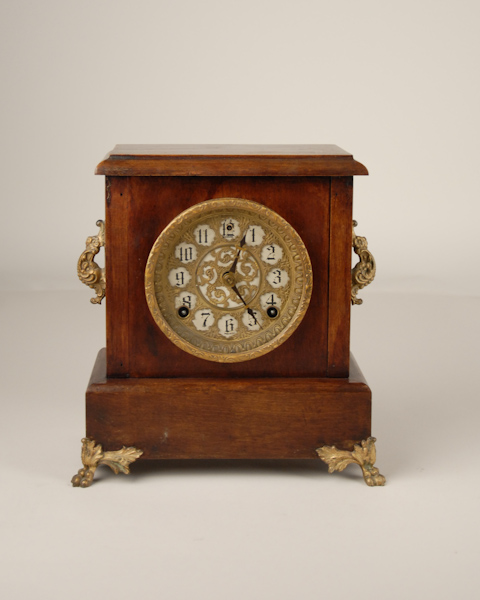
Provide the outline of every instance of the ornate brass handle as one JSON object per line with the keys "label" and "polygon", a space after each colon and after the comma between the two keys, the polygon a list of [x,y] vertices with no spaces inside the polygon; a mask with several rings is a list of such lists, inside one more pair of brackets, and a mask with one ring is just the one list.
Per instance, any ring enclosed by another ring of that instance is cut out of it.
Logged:
{"label": "ornate brass handle", "polygon": [[365,237],[356,236],[354,229],[357,225],[357,221],[353,221],[352,234],[353,251],[359,256],[360,260],[352,270],[352,278],[351,301],[352,305],[356,304],[359,305],[363,303],[363,300],[356,297],[358,292],[373,281],[376,273],[376,265],[374,257],[368,249],[368,244]]}
{"label": "ornate brass handle", "polygon": [[93,259],[99,251],[101,247],[105,245],[105,223],[101,220],[97,220],[96,225],[100,228],[98,235],[88,237],[86,241],[86,248],[78,260],[77,269],[78,276],[81,282],[95,290],[97,296],[89,300],[93,303],[100,304],[105,295],[106,288],[105,269],[100,267]]}

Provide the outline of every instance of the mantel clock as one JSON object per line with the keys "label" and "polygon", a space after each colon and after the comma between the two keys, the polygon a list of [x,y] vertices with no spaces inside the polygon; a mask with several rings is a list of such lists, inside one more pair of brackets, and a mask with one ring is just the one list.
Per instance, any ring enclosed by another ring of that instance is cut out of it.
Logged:
{"label": "mantel clock", "polygon": [[[129,464],[138,459],[225,459],[322,458],[329,466],[329,471],[342,470],[351,462],[360,465],[367,485],[383,485],[385,480],[375,466],[375,439],[371,437],[371,392],[349,349],[350,306],[362,302],[356,295],[375,276],[375,262],[363,237],[356,236],[352,219],[353,176],[368,174],[366,168],[345,151],[333,145],[257,146],[117,145],[98,166],[95,173],[106,176],[106,216],[96,235],[89,237],[78,262],[78,277],[96,292],[91,301],[99,304],[106,295],[106,348],[99,351],[86,394],[86,436],[82,441],[82,468],[71,480],[75,486],[89,487],[99,464],[109,465],[115,472],[129,473]],[[105,269],[101,269],[94,260],[101,247],[105,246]],[[351,268],[352,246],[360,260]]]}

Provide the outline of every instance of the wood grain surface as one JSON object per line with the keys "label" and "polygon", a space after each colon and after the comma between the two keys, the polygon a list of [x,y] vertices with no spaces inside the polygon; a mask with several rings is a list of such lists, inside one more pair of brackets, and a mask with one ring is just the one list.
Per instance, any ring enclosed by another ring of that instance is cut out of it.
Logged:
{"label": "wood grain surface", "polygon": [[[327,372],[328,320],[330,311],[334,313],[337,307],[328,308],[330,245],[330,178],[293,178],[165,177],[109,177],[111,201],[107,207],[107,243],[110,247],[107,257],[107,322],[108,376],[113,377],[183,377],[187,374],[192,377],[222,377],[326,376]],[[302,322],[290,338],[278,348],[258,359],[229,365],[203,360],[185,353],[166,338],[154,321],[147,306],[144,288],[144,275],[147,258],[158,235],[180,212],[201,201],[222,197],[239,197],[259,202],[274,210],[289,222],[299,234],[308,250],[313,267],[313,291],[310,305]],[[348,363],[348,349],[343,361]]]}
{"label": "wood grain surface", "polygon": [[327,375],[333,377],[347,377],[349,373],[350,317],[351,303],[351,273],[353,177],[343,177],[341,178],[331,178],[330,211],[329,295],[328,304],[328,362]]}
{"label": "wood grain surface", "polygon": [[117,145],[96,168],[96,174],[118,176],[276,176],[280,177],[303,176],[336,176],[367,175],[369,171],[361,164],[354,160],[352,155],[335,145],[134,145]]}
{"label": "wood grain surface", "polygon": [[141,459],[234,458],[250,459],[267,458],[316,458],[315,449],[323,445],[335,445],[339,448],[351,449],[353,443],[369,438],[371,431],[371,391],[352,357],[350,378],[263,378],[241,379],[183,378],[166,379],[148,378],[114,379],[106,377],[106,355],[103,349],[98,356],[86,394],[87,436],[103,446],[104,450],[117,450],[123,446],[134,446],[144,451]]}

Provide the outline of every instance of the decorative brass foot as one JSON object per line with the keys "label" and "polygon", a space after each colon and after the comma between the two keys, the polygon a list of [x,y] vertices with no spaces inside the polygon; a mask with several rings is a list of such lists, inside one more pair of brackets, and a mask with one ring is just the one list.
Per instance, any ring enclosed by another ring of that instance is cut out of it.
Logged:
{"label": "decorative brass foot", "polygon": [[129,474],[129,465],[142,455],[144,452],[133,447],[123,447],[121,450],[115,451],[104,452],[101,445],[96,445],[94,440],[82,438],[82,451],[81,456],[84,467],[80,469],[76,475],[72,479],[72,483],[74,487],[89,487],[92,483],[96,469],[99,465],[103,464],[109,466],[117,475],[120,471],[125,474]]}
{"label": "decorative brass foot", "polygon": [[370,437],[366,440],[361,441],[361,445],[355,444],[353,451],[338,450],[335,446],[324,446],[316,450],[318,455],[328,466],[329,473],[336,471],[343,471],[349,464],[354,463],[359,465],[362,470],[365,482],[370,486],[381,486],[385,485],[386,480],[384,476],[380,474],[378,469],[373,466],[376,460],[376,451],[375,446],[376,438]]}

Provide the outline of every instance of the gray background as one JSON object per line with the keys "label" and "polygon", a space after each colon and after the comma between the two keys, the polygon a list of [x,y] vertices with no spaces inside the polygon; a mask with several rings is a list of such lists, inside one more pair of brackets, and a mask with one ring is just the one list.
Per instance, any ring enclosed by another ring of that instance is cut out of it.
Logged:
{"label": "gray background", "polygon": [[[366,598],[379,593],[390,598],[475,598],[478,591],[479,530],[478,393],[477,389],[480,287],[477,251],[479,135],[479,4],[472,1],[360,2],[288,1],[45,1],[40,3],[4,0],[0,3],[2,103],[0,277],[2,491],[0,495],[0,589],[8,599],[84,597],[201,598]],[[328,475],[321,462],[201,463],[137,464],[128,478],[100,469],[90,490],[71,489],[69,479],[80,466],[80,440],[84,433],[84,392],[97,350],[104,344],[104,307],[89,305],[90,292],[76,279],[76,263],[87,236],[96,232],[95,221],[103,216],[104,178],[92,175],[95,166],[116,143],[334,143],[353,153],[370,170],[370,176],[355,178],[355,217],[378,262],[377,281],[360,294],[366,303],[352,310],[352,348],[373,390],[378,465],[388,480],[386,488],[367,489],[354,465],[341,474]]]}

